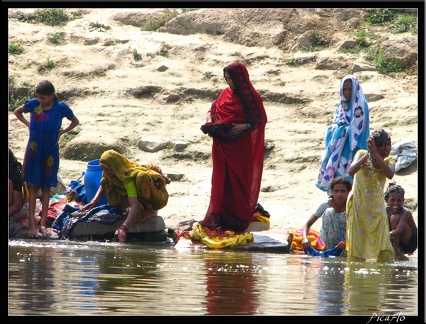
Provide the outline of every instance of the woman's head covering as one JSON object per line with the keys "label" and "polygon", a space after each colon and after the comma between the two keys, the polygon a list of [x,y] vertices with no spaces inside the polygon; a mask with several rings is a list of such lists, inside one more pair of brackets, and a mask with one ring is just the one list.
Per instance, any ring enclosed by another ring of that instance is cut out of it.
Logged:
{"label": "woman's head covering", "polygon": [[154,165],[143,166],[129,160],[121,154],[113,150],[107,150],[100,156],[100,165],[104,168],[108,169],[111,173],[103,172],[103,176],[101,180],[101,184],[105,189],[108,199],[109,204],[116,207],[128,207],[129,205],[127,193],[124,184],[130,181],[134,181],[135,183],[139,205],[139,209],[138,216],[144,217],[147,216],[144,212],[147,208],[157,210],[162,208],[167,204],[168,198],[168,194],[165,185],[171,181],[163,174],[158,166]]}
{"label": "woman's head covering", "polygon": [[246,67],[243,63],[239,62],[235,62],[230,64],[223,69],[223,74],[228,73],[232,80],[234,85],[234,90],[240,99],[246,113],[246,115],[251,117],[250,118],[249,122],[252,126],[255,122],[257,123],[266,124],[266,116],[262,101],[260,96],[253,86],[250,80],[248,71]]}
{"label": "woman's head covering", "polygon": [[[138,167],[140,165],[135,164],[119,153],[114,150],[107,150],[101,155],[100,160],[100,165],[110,170],[114,174],[110,180],[119,184],[129,181],[132,176],[132,168]],[[108,177],[104,172],[103,176]]]}
{"label": "woman's head covering", "polygon": [[[362,148],[366,147],[366,140],[369,135],[369,111],[368,104],[358,79],[352,75],[348,75],[342,78],[340,86],[340,103],[339,116],[336,120],[344,120],[349,126],[349,146],[352,151],[357,147]],[[349,103],[344,96],[343,91],[344,84],[346,80],[351,80],[352,84],[352,91]],[[360,139],[362,143],[358,145]]]}

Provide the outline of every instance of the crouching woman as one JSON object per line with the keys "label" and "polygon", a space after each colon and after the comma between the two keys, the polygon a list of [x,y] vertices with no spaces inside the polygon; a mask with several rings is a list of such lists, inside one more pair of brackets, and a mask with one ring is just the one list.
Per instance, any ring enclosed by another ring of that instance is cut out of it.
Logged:
{"label": "crouching woman", "polygon": [[98,201],[106,194],[110,205],[121,210],[126,210],[130,207],[125,221],[115,233],[118,240],[123,243],[126,241],[128,228],[134,223],[141,223],[150,218],[156,215],[156,211],[166,206],[168,201],[168,193],[165,186],[170,183],[170,179],[163,174],[159,166],[153,164],[147,165],[140,165],[129,160],[121,154],[113,150],[107,150],[100,156],[100,164],[103,169],[100,187],[94,197],[88,204],[83,207],[83,211],[87,211],[97,206]]}

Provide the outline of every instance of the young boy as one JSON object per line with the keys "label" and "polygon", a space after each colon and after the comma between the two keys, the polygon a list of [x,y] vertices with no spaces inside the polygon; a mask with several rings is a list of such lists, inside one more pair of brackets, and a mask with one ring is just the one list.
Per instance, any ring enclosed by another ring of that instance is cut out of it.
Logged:
{"label": "young boy", "polygon": [[394,182],[389,184],[389,186],[385,194],[385,200],[387,204],[386,208],[390,226],[390,237],[395,253],[396,260],[409,260],[404,254],[409,254],[414,252],[417,248],[417,228],[411,212],[407,208],[403,206],[405,199],[405,190],[400,185],[396,185]]}

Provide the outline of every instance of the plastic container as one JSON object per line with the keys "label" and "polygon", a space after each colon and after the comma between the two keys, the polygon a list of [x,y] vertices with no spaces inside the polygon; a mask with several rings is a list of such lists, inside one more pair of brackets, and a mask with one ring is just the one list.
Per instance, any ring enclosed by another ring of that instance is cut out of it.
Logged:
{"label": "plastic container", "polygon": [[[88,203],[94,198],[99,187],[102,176],[103,170],[102,166],[99,163],[100,159],[96,159],[88,162],[86,170],[84,174],[84,182],[86,194],[87,201]],[[106,195],[98,202],[97,206],[107,204],[107,197]]]}

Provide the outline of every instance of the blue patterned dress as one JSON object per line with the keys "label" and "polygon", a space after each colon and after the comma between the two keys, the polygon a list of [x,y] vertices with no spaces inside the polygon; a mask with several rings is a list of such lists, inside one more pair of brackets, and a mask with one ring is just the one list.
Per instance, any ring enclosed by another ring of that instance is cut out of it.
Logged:
{"label": "blue patterned dress", "polygon": [[[356,153],[360,149],[367,149],[367,140],[370,135],[369,122],[369,109],[368,104],[358,80],[355,76],[349,75],[342,78],[340,89],[340,101],[335,110],[333,124],[327,128],[324,151],[316,185],[320,189],[324,191],[328,191],[332,179],[339,176],[343,176],[352,181],[354,179],[348,173],[348,169]],[[346,80],[352,80],[352,91],[350,100],[346,101],[343,92],[343,87]]]}
{"label": "blue patterned dress", "polygon": [[64,117],[70,120],[74,117],[74,113],[66,103],[55,100],[51,108],[45,111],[37,99],[34,98],[26,101],[24,108],[24,113],[31,113],[30,122],[29,140],[26,149],[24,165],[25,175],[24,179],[28,185],[32,185],[36,187],[57,187],[57,175],[59,168],[59,146],[57,143],[59,132]]}

